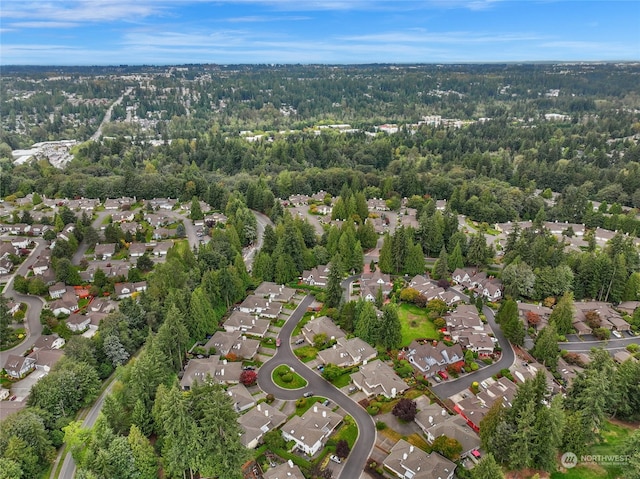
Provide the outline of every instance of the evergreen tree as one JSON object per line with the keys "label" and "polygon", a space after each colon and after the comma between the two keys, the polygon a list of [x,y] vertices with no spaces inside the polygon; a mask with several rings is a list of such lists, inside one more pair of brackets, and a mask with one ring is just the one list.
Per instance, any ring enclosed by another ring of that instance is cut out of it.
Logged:
{"label": "evergreen tree", "polygon": [[542,330],[536,339],[534,347],[531,352],[534,357],[539,360],[542,364],[555,371],[558,363],[559,351],[557,337],[557,333],[554,325],[551,324],[542,329]]}
{"label": "evergreen tree", "polygon": [[425,265],[425,258],[420,243],[415,243],[410,249],[405,261],[404,272],[410,276],[414,276],[420,274],[424,274],[426,266]]}
{"label": "evergreen tree", "polygon": [[524,342],[525,331],[524,326],[518,315],[517,304],[512,299],[507,299],[502,305],[496,317],[496,321],[499,323],[504,335],[509,341],[515,345],[522,346]]}
{"label": "evergreen tree", "polygon": [[383,314],[381,320],[379,338],[379,342],[386,350],[396,349],[400,347],[402,339],[401,328],[401,323],[399,319],[397,306],[394,304],[386,304],[382,310]]}
{"label": "evergreen tree", "polygon": [[379,335],[379,326],[380,322],[377,316],[375,308],[373,304],[365,300],[359,300],[357,307],[357,319],[355,327],[355,335],[372,345],[376,345],[378,343]]}
{"label": "evergreen tree", "polygon": [[337,254],[335,255],[330,265],[328,278],[327,281],[326,302],[326,306],[332,308],[338,307],[342,298],[343,292],[341,284],[343,275],[343,267],[341,255]]}
{"label": "evergreen tree", "polygon": [[194,196],[192,199],[191,203],[190,212],[190,219],[193,220],[201,220],[205,217],[201,209],[198,197]]}
{"label": "evergreen tree", "polygon": [[388,233],[384,235],[383,244],[380,251],[379,261],[378,265],[381,272],[388,274],[393,272],[392,241],[390,236]]}
{"label": "evergreen tree", "polygon": [[574,306],[573,305],[574,300],[572,292],[568,292],[563,295],[554,308],[549,318],[549,323],[554,325],[558,334],[565,335],[570,333],[573,329]]}
{"label": "evergreen tree", "polygon": [[471,479],[504,479],[504,475],[501,468],[495,460],[493,454],[489,453],[485,455],[471,471]]}
{"label": "evergreen tree", "polygon": [[433,272],[435,279],[445,279],[449,277],[448,255],[444,246],[441,251],[439,256],[434,265]]}
{"label": "evergreen tree", "polygon": [[448,258],[448,264],[450,271],[454,271],[457,269],[464,267],[464,260],[462,254],[462,249],[459,242],[455,244],[455,246],[451,254]]}
{"label": "evergreen tree", "polygon": [[487,246],[486,239],[483,233],[480,231],[471,236],[467,253],[467,261],[472,265],[479,267],[486,266],[491,258],[490,248]]}

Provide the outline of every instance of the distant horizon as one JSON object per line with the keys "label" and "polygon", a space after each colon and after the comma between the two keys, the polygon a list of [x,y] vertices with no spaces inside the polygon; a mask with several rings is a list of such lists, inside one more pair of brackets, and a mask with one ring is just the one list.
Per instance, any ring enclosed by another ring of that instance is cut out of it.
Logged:
{"label": "distant horizon", "polygon": [[212,64],[352,65],[359,64],[416,64],[628,62],[640,61],[640,1],[566,0],[160,0],[58,0],[53,1],[21,0],[4,3],[0,13],[0,65],[81,66]]}
{"label": "distant horizon", "polygon": [[529,65],[537,64],[552,65],[604,64],[640,64],[640,60],[613,60],[555,60],[509,61],[479,61],[457,62],[378,62],[356,63],[304,63],[300,62],[284,63],[226,63],[208,62],[196,63],[192,62],[186,63],[154,63],[102,64],[3,64],[2,68],[116,68],[139,67],[163,67],[218,66],[222,67],[239,66],[267,66],[271,67],[284,66],[334,66],[341,67],[352,66],[356,67],[375,66],[422,66],[455,65]]}

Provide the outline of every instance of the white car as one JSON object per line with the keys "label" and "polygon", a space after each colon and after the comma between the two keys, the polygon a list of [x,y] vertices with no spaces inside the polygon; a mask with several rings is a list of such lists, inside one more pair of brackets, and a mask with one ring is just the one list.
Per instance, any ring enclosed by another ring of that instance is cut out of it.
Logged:
{"label": "white car", "polygon": [[622,338],[622,334],[618,331],[617,330],[613,330],[612,333],[616,338]]}
{"label": "white car", "polygon": [[338,464],[342,463],[341,462],[341,459],[337,456],[335,455],[331,455],[330,458],[330,460]]}

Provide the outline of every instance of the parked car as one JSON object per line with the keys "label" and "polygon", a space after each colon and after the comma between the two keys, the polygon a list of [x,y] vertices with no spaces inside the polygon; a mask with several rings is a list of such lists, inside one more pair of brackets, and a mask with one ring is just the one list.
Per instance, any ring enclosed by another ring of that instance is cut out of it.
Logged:
{"label": "parked car", "polygon": [[342,463],[341,462],[341,459],[337,456],[335,455],[331,455],[330,458],[330,460],[338,464]]}
{"label": "parked car", "polygon": [[321,364],[317,366],[317,370],[322,372],[323,371],[325,366],[324,364]]}
{"label": "parked car", "polygon": [[281,345],[281,340],[282,339],[278,338],[276,340],[276,347],[280,347]]}
{"label": "parked car", "polygon": [[441,370],[440,372],[439,370],[437,374],[443,379],[446,380],[448,379],[448,375],[445,371]]}
{"label": "parked car", "polygon": [[326,399],[322,404],[327,407],[328,406],[329,406],[331,402],[329,401],[331,400]]}
{"label": "parked car", "polygon": [[355,386],[351,386],[350,388],[349,386],[348,392],[351,393],[355,392],[357,389],[357,387]]}
{"label": "parked car", "polygon": [[618,331],[616,330],[612,330],[612,334],[617,338],[622,338],[622,334]]}
{"label": "parked car", "polygon": [[437,375],[432,378],[434,378],[436,382],[440,383],[443,380],[438,376]]}
{"label": "parked car", "polygon": [[312,391],[308,391],[303,394],[303,397],[307,398],[313,396],[313,392]]}
{"label": "parked car", "polygon": [[299,339],[295,341],[295,345],[299,345],[304,343],[306,341],[302,338]]}

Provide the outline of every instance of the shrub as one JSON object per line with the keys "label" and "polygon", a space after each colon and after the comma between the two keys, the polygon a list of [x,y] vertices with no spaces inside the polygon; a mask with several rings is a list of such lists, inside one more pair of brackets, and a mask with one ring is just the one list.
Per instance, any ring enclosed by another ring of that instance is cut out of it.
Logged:
{"label": "shrub", "polygon": [[307,401],[306,398],[300,398],[298,399],[297,399],[295,404],[296,406],[296,408],[301,408],[305,406]]}
{"label": "shrub", "polygon": [[376,421],[376,429],[379,431],[381,431],[387,428],[387,426],[385,422],[381,421]]}
{"label": "shrub", "polygon": [[293,375],[290,373],[288,372],[281,375],[281,380],[284,382],[289,383],[293,381]]}
{"label": "shrub", "polygon": [[470,370],[473,371],[477,371],[479,369],[479,365],[475,362],[471,362],[469,366]]}
{"label": "shrub", "polygon": [[396,404],[392,410],[392,414],[397,417],[401,420],[408,422],[413,421],[417,413],[417,409],[416,402],[410,399],[402,398]]}
{"label": "shrub", "polygon": [[367,408],[367,412],[371,415],[373,416],[377,415],[379,411],[379,407],[373,405],[369,405]]}

